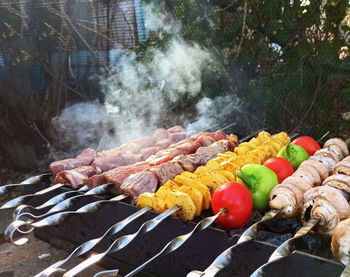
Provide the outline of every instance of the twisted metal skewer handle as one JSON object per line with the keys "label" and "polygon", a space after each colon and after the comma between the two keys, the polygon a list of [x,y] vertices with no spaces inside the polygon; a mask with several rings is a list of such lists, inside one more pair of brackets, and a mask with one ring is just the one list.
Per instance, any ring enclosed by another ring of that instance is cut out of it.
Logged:
{"label": "twisted metal skewer handle", "polygon": [[108,229],[101,237],[87,241],[79,246],[66,258],[57,262],[38,274],[34,277],[47,277],[56,272],[61,271],[60,267],[71,259],[75,257],[81,256],[89,251],[95,246],[103,239],[108,236],[114,235],[120,231],[124,228],[130,223],[138,218],[151,209],[151,207],[146,207],[140,210],[139,210],[123,220],[115,224]]}
{"label": "twisted metal skewer handle", "polygon": [[207,228],[221,215],[227,212],[227,209],[223,208],[220,212],[213,216],[202,219],[194,228],[192,231],[184,235],[179,236],[170,241],[162,250],[144,263],[126,275],[125,277],[129,277],[133,276],[139,272],[144,268],[151,262],[157,258],[162,255],[166,255],[176,250],[184,244],[193,234],[201,231],[206,229]]}
{"label": "twisted metal skewer handle", "polygon": [[65,186],[65,184],[56,184],[47,188],[32,194],[29,194],[18,197],[11,200],[7,202],[0,207],[0,210],[5,209],[13,208],[18,206],[23,203],[25,203],[31,199],[32,198],[36,196],[42,195],[47,193],[51,191],[59,188]]}
{"label": "twisted metal skewer handle", "polygon": [[120,237],[113,242],[105,252],[98,254],[92,256],[69,271],[62,276],[65,277],[70,277],[75,276],[82,271],[87,268],[99,261],[108,254],[111,253],[116,252],[127,246],[129,244],[140,235],[148,232],[152,230],[157,227],[160,223],[172,214],[182,208],[178,206],[175,206],[170,209],[164,212],[153,219],[149,220],[142,224],[140,228],[134,234],[127,235]]}
{"label": "twisted metal skewer handle", "polygon": [[35,215],[31,213],[22,213],[21,216],[27,216],[32,218],[33,219],[37,219],[41,218],[46,217],[54,213],[63,211],[67,209],[72,205],[78,200],[87,196],[98,195],[106,193],[111,188],[115,185],[113,184],[105,184],[88,191],[84,194],[77,195],[69,198],[57,204],[48,211],[45,213],[39,215]]}
{"label": "twisted metal skewer handle", "polygon": [[213,277],[220,271],[228,265],[230,264],[231,260],[231,254],[233,249],[244,243],[246,243],[256,238],[260,229],[264,222],[270,220],[274,218],[278,215],[281,210],[271,210],[258,222],[249,227],[241,236],[239,240],[238,240],[236,244],[230,247],[220,254],[208,268],[204,271],[195,270],[188,273],[186,277],[201,277],[199,276]]}
{"label": "twisted metal skewer handle", "polygon": [[[68,211],[62,212],[49,216],[44,219],[37,222],[32,223],[32,221],[26,222],[19,220],[20,221],[15,221],[10,224],[5,231],[4,236],[6,240],[14,244],[18,245],[22,245],[24,243],[19,244],[14,239],[14,235],[16,231],[18,231],[19,227],[23,226],[27,226],[31,230],[24,232],[27,234],[31,232],[36,228],[39,228],[47,226],[57,225],[70,215],[77,214],[90,213],[95,211],[100,208],[105,204],[120,201],[128,197],[127,195],[120,195],[109,200],[101,200],[90,203],[82,207],[75,211]],[[23,233],[23,231],[20,232]]]}
{"label": "twisted metal skewer handle", "polygon": [[33,176],[25,180],[18,184],[11,184],[5,185],[0,187],[0,196],[14,189],[19,187],[23,187],[27,185],[31,185],[35,184],[39,182],[44,178],[53,175],[50,173],[45,173],[35,176]]}
{"label": "twisted metal skewer handle", "polygon": [[14,220],[18,220],[21,216],[26,215],[31,217],[35,217],[34,216],[33,214],[29,212],[25,212],[26,209],[39,210],[43,209],[47,207],[53,206],[75,195],[80,192],[85,192],[89,189],[86,185],[78,190],[64,192],[55,196],[39,206],[36,207],[31,205],[21,205],[16,208],[13,213],[13,216]]}
{"label": "twisted metal skewer handle", "polygon": [[293,237],[287,240],[283,243],[273,252],[268,261],[268,262],[259,267],[251,276],[251,277],[255,277],[264,276],[264,271],[266,267],[270,264],[275,262],[283,258],[287,257],[292,253],[293,249],[294,242],[295,240],[308,234],[313,228],[315,226],[319,223],[320,219],[318,218],[311,218]]}

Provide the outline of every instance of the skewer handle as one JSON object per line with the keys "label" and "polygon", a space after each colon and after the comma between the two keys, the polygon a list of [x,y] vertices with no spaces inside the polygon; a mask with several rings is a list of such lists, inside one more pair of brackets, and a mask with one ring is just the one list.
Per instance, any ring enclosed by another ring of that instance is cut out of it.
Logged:
{"label": "skewer handle", "polygon": [[98,254],[92,256],[64,274],[63,277],[70,277],[75,276],[87,268],[101,260],[105,256],[110,253],[116,252],[124,248],[140,235],[148,232],[152,230],[158,226],[161,222],[167,218],[182,207],[175,206],[170,209],[160,214],[153,219],[149,220],[142,224],[138,231],[132,234],[120,237],[113,242],[105,252]]}
{"label": "skewer handle", "polygon": [[[4,236],[6,240],[14,244],[18,245],[22,245],[28,241],[20,240],[14,240],[14,233],[22,226],[26,226],[30,228],[29,231],[25,232],[27,234],[31,232],[36,228],[48,226],[56,225],[63,221],[67,217],[70,215],[77,214],[90,213],[95,211],[102,207],[104,204],[116,202],[120,201],[128,197],[127,195],[120,195],[109,200],[100,200],[86,205],[82,207],[75,211],[68,211],[62,212],[49,216],[44,219],[34,223],[21,221],[22,220],[12,222],[5,231]],[[22,230],[21,233],[24,233]]]}
{"label": "skewer handle", "polygon": [[25,203],[31,199],[32,198],[36,196],[45,194],[51,191],[59,188],[65,186],[65,184],[56,184],[47,188],[32,194],[23,195],[13,199],[7,202],[0,207],[0,210],[5,209],[13,208],[18,206],[23,203]]}
{"label": "skewer handle", "polygon": [[103,239],[108,236],[114,235],[120,231],[124,228],[130,223],[138,218],[151,209],[151,207],[145,207],[121,221],[115,224],[108,229],[101,237],[94,239],[88,241],[82,244],[78,247],[66,258],[57,262],[38,274],[34,277],[47,277],[55,272],[63,270],[58,268],[67,262],[72,258],[80,256],[88,252],[95,246]]}
{"label": "skewer handle", "polygon": [[221,215],[227,212],[227,209],[222,209],[220,212],[213,216],[202,219],[194,228],[192,231],[184,235],[179,236],[170,241],[160,252],[135,269],[131,272],[126,275],[125,277],[129,277],[133,276],[139,272],[144,268],[151,262],[160,256],[169,254],[170,253],[176,250],[184,244],[193,234],[201,231],[207,228],[212,225],[213,222]]}

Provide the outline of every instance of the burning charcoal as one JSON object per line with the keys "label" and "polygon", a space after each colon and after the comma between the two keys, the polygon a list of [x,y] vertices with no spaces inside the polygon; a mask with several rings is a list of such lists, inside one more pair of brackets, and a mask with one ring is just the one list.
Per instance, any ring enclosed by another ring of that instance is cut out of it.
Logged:
{"label": "burning charcoal", "polygon": [[279,245],[281,244],[288,239],[292,238],[293,237],[292,233],[287,233],[282,235],[271,233],[266,241],[272,244]]}

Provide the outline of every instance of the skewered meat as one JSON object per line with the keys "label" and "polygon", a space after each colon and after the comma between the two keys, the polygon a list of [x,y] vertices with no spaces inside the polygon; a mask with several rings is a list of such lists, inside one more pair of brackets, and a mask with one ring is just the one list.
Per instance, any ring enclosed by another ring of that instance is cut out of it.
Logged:
{"label": "skewered meat", "polygon": [[72,187],[73,189],[77,189],[81,187],[86,182],[89,177],[94,175],[95,173],[96,175],[96,170],[91,166],[83,166],[75,169],[62,171],[57,174],[54,181],[56,183],[69,183]]}
{"label": "skewered meat", "polygon": [[[96,172],[104,172],[108,168],[110,169],[116,166],[125,165],[143,160],[149,156],[145,157],[140,152],[140,150],[151,146],[164,139],[168,139],[169,144],[164,147],[166,147],[173,143],[177,142],[181,139],[187,136],[187,134],[183,128],[179,126],[176,126],[169,129],[170,130],[160,129],[156,130],[153,135],[140,138],[128,143],[122,144],[120,147],[98,153],[94,150],[89,148],[84,151],[74,159],[67,159],[51,163],[50,168],[51,171],[54,176],[59,172],[65,170],[70,170],[81,166],[85,166],[93,164],[95,167]],[[162,149],[160,145],[158,151]]]}
{"label": "skewered meat", "polygon": [[[162,150],[157,153],[149,158],[146,162],[141,162],[134,165],[117,167],[102,174],[103,176],[99,177],[95,176],[91,177],[87,182],[90,187],[94,187],[102,184],[106,182],[114,183],[118,186],[120,186],[128,176],[137,172],[150,168],[150,163],[154,162],[154,159],[158,159],[157,160],[156,164],[160,164],[168,160],[171,160],[175,155],[184,154],[190,154],[195,152],[200,146],[200,144],[196,142],[195,137],[198,137],[198,134],[194,134],[188,139],[183,140],[184,143],[179,142],[175,144],[170,148]],[[193,142],[191,145],[188,140],[192,140]],[[199,137],[203,137],[202,133]]]}
{"label": "skewered meat", "polygon": [[148,163],[144,162],[140,162],[140,163],[132,165],[122,166],[95,176],[90,177],[87,181],[86,184],[91,188],[101,185],[105,183],[113,183],[117,185],[121,185],[125,179],[126,178],[130,175],[143,170],[149,168],[149,167]]}
{"label": "skewered meat", "polygon": [[[140,180],[141,176],[145,176],[144,179],[151,179],[150,175],[152,174],[158,179],[157,186],[152,183],[152,190],[147,192],[154,192],[156,188],[163,185],[169,180],[171,180],[184,171],[181,163],[177,159],[163,163],[157,166],[154,166],[149,169],[142,175],[138,175],[137,174],[137,178],[133,178],[132,175],[127,178],[121,186],[121,190],[125,193],[129,194],[134,198],[132,199],[137,199],[142,193],[146,192],[145,187],[142,182],[138,184]],[[199,165],[204,165],[207,161],[209,157],[215,157],[219,153],[225,152],[229,150],[234,148],[235,144],[233,142],[226,140],[221,140],[214,143],[210,146],[198,148],[195,154],[189,155],[182,155],[182,161],[188,157],[188,163],[192,163],[193,170]],[[187,147],[188,151],[192,151],[191,147]],[[193,162],[194,158],[197,162],[195,165]],[[230,140],[235,140],[232,136]],[[128,189],[133,186],[132,190]],[[108,181],[112,181],[109,178]],[[124,191],[125,187],[127,189]],[[237,137],[236,139],[238,144]],[[194,143],[198,144],[197,142]]]}
{"label": "skewered meat", "polygon": [[345,265],[347,265],[350,261],[350,218],[340,222],[335,228],[332,236],[331,247],[332,252],[336,260],[341,262]]}
{"label": "skewered meat", "polygon": [[169,179],[170,180],[174,179],[177,175],[181,174],[184,170],[179,163],[172,161],[168,162],[167,162],[155,167],[152,167],[150,170],[151,173],[155,174],[157,178],[159,181],[158,185],[162,185],[166,183]]}
{"label": "skewered meat", "polygon": [[96,156],[96,151],[92,149],[89,148],[85,150],[74,159],[68,159],[57,161],[54,162],[50,164],[50,170],[54,176],[59,172],[64,170],[68,170],[81,166],[86,166],[91,164],[95,158]]}
{"label": "skewered meat", "polygon": [[158,186],[158,180],[155,174],[151,172],[147,171],[141,171],[143,172],[138,172],[133,174],[126,178],[120,188],[126,194],[130,195],[133,199],[135,201],[139,195],[140,195],[145,192],[154,192],[157,190]]}
{"label": "skewered meat", "polygon": [[333,231],[335,227],[340,221],[350,217],[350,206],[347,197],[347,193],[340,190],[336,188],[326,185],[322,186],[316,187],[306,192],[304,196],[304,204],[301,218],[304,223],[311,218],[319,218],[320,220],[318,225],[317,232],[322,235],[328,236],[332,235]]}

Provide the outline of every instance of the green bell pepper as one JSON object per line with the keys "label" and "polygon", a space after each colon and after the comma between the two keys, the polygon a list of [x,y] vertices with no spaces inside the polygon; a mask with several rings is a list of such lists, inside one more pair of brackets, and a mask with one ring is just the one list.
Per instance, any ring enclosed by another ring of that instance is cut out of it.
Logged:
{"label": "green bell pepper", "polygon": [[269,205],[268,200],[270,192],[278,183],[277,175],[271,170],[265,166],[256,164],[249,164],[242,167],[241,170],[237,171],[237,182],[241,183],[247,187],[251,194],[253,202],[253,209],[260,211],[264,211],[268,209]]}
{"label": "green bell pepper", "polygon": [[301,146],[294,144],[289,143],[288,145],[283,147],[279,152],[276,157],[281,157],[286,159],[290,161],[295,171],[297,170],[301,163],[309,158],[309,156],[306,150]]}

